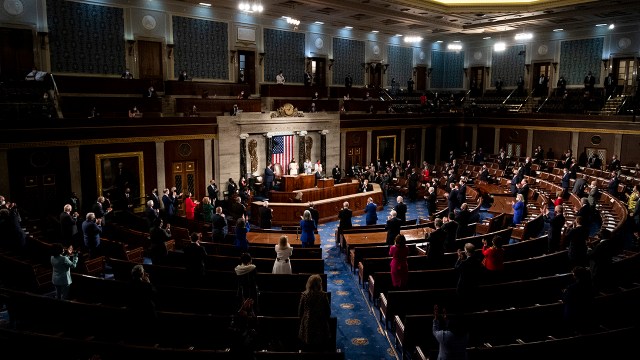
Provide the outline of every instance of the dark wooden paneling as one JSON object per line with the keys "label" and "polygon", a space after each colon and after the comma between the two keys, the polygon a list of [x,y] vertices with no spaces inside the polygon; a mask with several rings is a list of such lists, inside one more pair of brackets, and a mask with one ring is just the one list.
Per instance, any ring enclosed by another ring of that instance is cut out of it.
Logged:
{"label": "dark wooden paneling", "polygon": [[165,95],[183,95],[202,96],[205,91],[208,92],[208,97],[221,96],[238,96],[241,91],[245,91],[245,94],[249,94],[251,90],[249,84],[220,83],[208,82],[186,81],[165,81]]}
{"label": "dark wooden paneling", "polygon": [[227,113],[233,110],[233,105],[237,104],[239,109],[245,112],[261,112],[261,100],[259,99],[242,100],[234,99],[206,99],[184,98],[178,98],[176,101],[176,111],[188,114],[194,105],[196,106],[199,112],[209,112],[221,115],[226,112]]}
{"label": "dark wooden paneling", "polygon": [[405,148],[403,149],[405,162],[409,159],[414,166],[421,166],[420,160],[420,156],[422,149],[422,129],[415,128],[405,130]]}
{"label": "dark wooden paneling", "polygon": [[339,100],[295,100],[274,99],[272,110],[276,110],[280,107],[287,103],[291,103],[294,107],[301,111],[306,112],[310,112],[312,102],[316,105],[316,112],[325,111],[339,111]]}
{"label": "dark wooden paneling", "polygon": [[[346,169],[350,169],[351,167],[356,165],[357,160],[356,159],[360,158],[361,160],[359,165],[363,165],[366,161],[367,145],[367,131],[351,131],[346,133],[346,149],[344,150],[345,154],[346,161],[345,163]],[[354,155],[352,156],[349,155],[350,152],[359,152],[359,156]]]}
{"label": "dark wooden paneling", "polygon": [[431,127],[426,129],[425,150],[425,160],[430,164],[435,164],[436,144],[436,127]]}
{"label": "dark wooden paneling", "polygon": [[144,163],[144,173],[145,195],[150,193],[153,188],[157,186],[156,183],[156,158],[155,143],[149,142],[144,143],[107,144],[80,146],[80,158],[82,177],[82,187],[83,197],[81,201],[84,211],[88,211],[91,207],[97,198],[96,166],[95,159],[95,154],[104,154],[134,152],[142,152]]}
{"label": "dark wooden paneling", "polygon": [[491,154],[494,152],[495,132],[495,128],[479,127],[477,133],[477,139],[476,144],[478,149],[482,148],[484,154]]}
{"label": "dark wooden paneling", "polygon": [[[197,185],[193,198],[199,201],[205,196],[205,192],[208,182],[205,178],[204,147],[204,140],[185,140],[183,141],[169,141],[165,142],[165,182],[168,189],[175,185],[174,182],[172,164],[178,162],[186,163],[187,162],[195,162],[196,169]],[[188,149],[190,152],[186,153]]]}
{"label": "dark wooden paneling", "polygon": [[163,67],[162,44],[159,42],[138,40],[139,66],[140,79],[163,79],[163,73],[162,69]]}
{"label": "dark wooden paneling", "polygon": [[[591,132],[585,132],[583,133],[579,133],[577,154],[574,155],[579,162],[581,155],[584,159],[584,163],[583,166],[586,165],[586,154],[582,154],[585,150],[586,147],[603,149],[607,149],[607,158],[602,160],[603,164],[607,164],[611,161],[611,156],[614,155],[614,151],[615,134],[607,134]],[[591,140],[593,136],[597,136],[596,135],[600,137],[601,141],[599,144],[593,144]],[[619,158],[620,158],[620,154],[616,154]]]}
{"label": "dark wooden paneling", "polygon": [[377,145],[377,138],[380,136],[396,136],[395,157],[396,157],[395,161],[398,162],[400,161],[401,150],[400,143],[400,129],[393,129],[389,130],[376,130],[372,131],[372,135],[371,144],[372,148],[371,153],[371,161],[374,162],[377,160],[377,155],[378,150]]}
{"label": "dark wooden paneling", "polygon": [[500,133],[500,137],[499,146],[506,149],[506,143],[519,143],[523,145],[521,155],[524,156],[526,151],[526,147],[528,135],[527,134],[527,130],[523,129],[511,128],[507,128],[505,129],[501,129]]}
{"label": "dark wooden paneling", "polygon": [[559,158],[563,152],[567,150],[570,146],[571,142],[571,133],[569,132],[552,131],[540,130],[535,130],[533,134],[533,149],[539,145],[544,149],[545,153],[545,157],[550,148],[554,151],[556,158]]}
{"label": "dark wooden paneling", "polygon": [[262,97],[301,97],[311,99],[316,91],[320,98],[327,98],[327,91],[325,87],[317,87],[313,86],[309,87],[306,87],[302,85],[289,85],[267,84],[262,84],[260,87],[260,93]]}
{"label": "dark wooden paneling", "polygon": [[30,72],[34,62],[33,43],[33,33],[31,29],[0,28],[0,54],[0,81],[17,80],[24,80],[25,76]]}
{"label": "dark wooden paneling", "polygon": [[623,135],[622,137],[621,154],[619,154],[619,158],[623,165],[627,165],[632,166],[640,162],[640,151],[638,151],[640,148],[640,135]]}
{"label": "dark wooden paneling", "polygon": [[153,86],[156,91],[161,91],[163,88],[163,81],[144,79],[125,79],[110,77],[61,75],[55,74],[54,76],[58,90],[62,93],[102,94],[139,94],[142,96],[143,92],[148,89],[149,86]]}
{"label": "dark wooden paneling", "polygon": [[441,137],[442,139],[441,144],[440,161],[444,161],[448,160],[450,151],[454,151],[455,156],[460,156],[464,150],[464,142],[467,141],[470,145],[472,142],[473,128],[466,126],[450,126],[441,128]]}
{"label": "dark wooden paneling", "polygon": [[111,97],[101,97],[103,96],[89,97],[63,96],[61,102],[61,109],[64,117],[87,117],[91,114],[91,110],[95,107],[100,116],[105,118],[120,117],[128,117],[128,111],[135,106],[143,115],[143,117],[159,117],[162,110],[162,102],[161,98],[145,98],[140,95],[140,97],[117,96]]}

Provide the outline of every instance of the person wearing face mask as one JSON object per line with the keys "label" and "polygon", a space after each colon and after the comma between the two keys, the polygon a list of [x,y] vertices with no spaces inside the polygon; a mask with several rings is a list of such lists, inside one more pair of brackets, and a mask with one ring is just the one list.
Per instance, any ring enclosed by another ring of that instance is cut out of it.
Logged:
{"label": "person wearing face mask", "polygon": [[128,68],[127,70],[126,68],[125,72],[122,73],[121,78],[124,79],[133,79],[133,76]]}

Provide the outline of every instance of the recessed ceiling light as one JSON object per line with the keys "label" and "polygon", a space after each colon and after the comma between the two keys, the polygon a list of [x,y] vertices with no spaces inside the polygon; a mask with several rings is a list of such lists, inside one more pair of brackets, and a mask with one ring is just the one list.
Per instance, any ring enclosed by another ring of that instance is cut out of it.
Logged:
{"label": "recessed ceiling light", "polygon": [[373,30],[370,32],[374,33],[378,33],[380,31],[376,30]]}
{"label": "recessed ceiling light", "polygon": [[484,40],[491,39],[491,37],[489,36],[485,37],[483,37]]}
{"label": "recessed ceiling light", "polygon": [[319,21],[315,21],[314,24],[316,24],[321,25],[325,23],[320,21]]}
{"label": "recessed ceiling light", "polygon": [[456,41],[452,41],[455,43],[460,43],[460,40],[454,40]]}
{"label": "recessed ceiling light", "polygon": [[437,40],[436,43],[441,43],[444,41],[441,40]]}
{"label": "recessed ceiling light", "polygon": [[614,24],[610,24],[608,28],[610,29],[614,29],[615,25]]}
{"label": "recessed ceiling light", "polygon": [[597,27],[601,27],[606,26],[609,24],[600,23],[602,24],[598,24],[594,25]]}
{"label": "recessed ceiling light", "polygon": [[506,44],[503,42],[499,42],[494,44],[494,51],[502,51],[506,50]]}
{"label": "recessed ceiling light", "polygon": [[563,31],[565,30],[562,28],[556,28],[558,29],[553,29],[554,32],[558,32]]}
{"label": "recessed ceiling light", "polygon": [[404,35],[400,34],[395,34],[396,37],[401,37]]}
{"label": "recessed ceiling light", "polygon": [[351,29],[354,27],[350,26],[346,26],[343,28],[347,29]]}
{"label": "recessed ceiling light", "polygon": [[209,7],[212,5],[209,3],[200,2],[199,5]]}
{"label": "recessed ceiling light", "polygon": [[460,50],[462,49],[462,45],[460,44],[448,44],[447,48],[450,50]]}

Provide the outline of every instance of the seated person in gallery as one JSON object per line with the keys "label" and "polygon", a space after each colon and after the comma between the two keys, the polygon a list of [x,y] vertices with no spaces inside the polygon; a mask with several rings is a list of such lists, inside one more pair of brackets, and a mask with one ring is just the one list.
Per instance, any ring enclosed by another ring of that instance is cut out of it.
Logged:
{"label": "seated person in gallery", "polygon": [[129,110],[129,118],[138,118],[142,117],[142,113],[138,110],[137,106],[134,106],[133,108]]}
{"label": "seated person in gallery", "polygon": [[143,97],[148,98],[153,98],[157,97],[157,94],[153,86],[151,86],[144,92]]}
{"label": "seated person in gallery", "polygon": [[180,74],[178,78],[178,81],[184,81],[191,80],[191,79],[188,75],[186,71],[187,70],[183,70]]}
{"label": "seated person in gallery", "polygon": [[245,93],[244,89],[243,91],[241,91],[239,95],[238,94],[237,99],[248,99],[249,95]]}
{"label": "seated person in gallery", "polygon": [[25,76],[25,80],[30,81],[44,81],[44,79],[48,72],[40,71],[34,66],[30,72]]}
{"label": "seated person in gallery", "polygon": [[234,104],[232,109],[230,113],[231,116],[237,116],[240,110],[239,109],[237,104]]}
{"label": "seated person in gallery", "polygon": [[310,109],[310,113],[315,113],[317,112],[316,105],[315,103],[312,103]]}
{"label": "seated person in gallery", "polygon": [[198,117],[199,115],[199,113],[197,109],[196,105],[193,105],[189,113],[189,117]]}
{"label": "seated person in gallery", "polygon": [[126,69],[125,72],[122,73],[121,78],[124,79],[133,79],[133,76],[129,69]]}
{"label": "seated person in gallery", "polygon": [[316,91],[312,97],[312,100],[317,100],[319,99],[319,95],[317,91]]}

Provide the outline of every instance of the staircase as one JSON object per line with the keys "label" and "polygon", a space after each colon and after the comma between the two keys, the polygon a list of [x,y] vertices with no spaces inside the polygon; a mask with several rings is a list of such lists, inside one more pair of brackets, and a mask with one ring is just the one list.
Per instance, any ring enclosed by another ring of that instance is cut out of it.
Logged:
{"label": "staircase", "polygon": [[525,103],[519,108],[518,113],[533,113],[536,108],[537,108],[538,104],[538,100],[533,97],[529,97]]}
{"label": "staircase", "polygon": [[162,114],[175,114],[175,99],[171,96],[163,96],[162,99]]}
{"label": "staircase", "polygon": [[600,115],[614,115],[617,113],[618,109],[624,100],[624,96],[620,96],[616,97],[612,97],[610,99],[609,98],[600,112]]}

